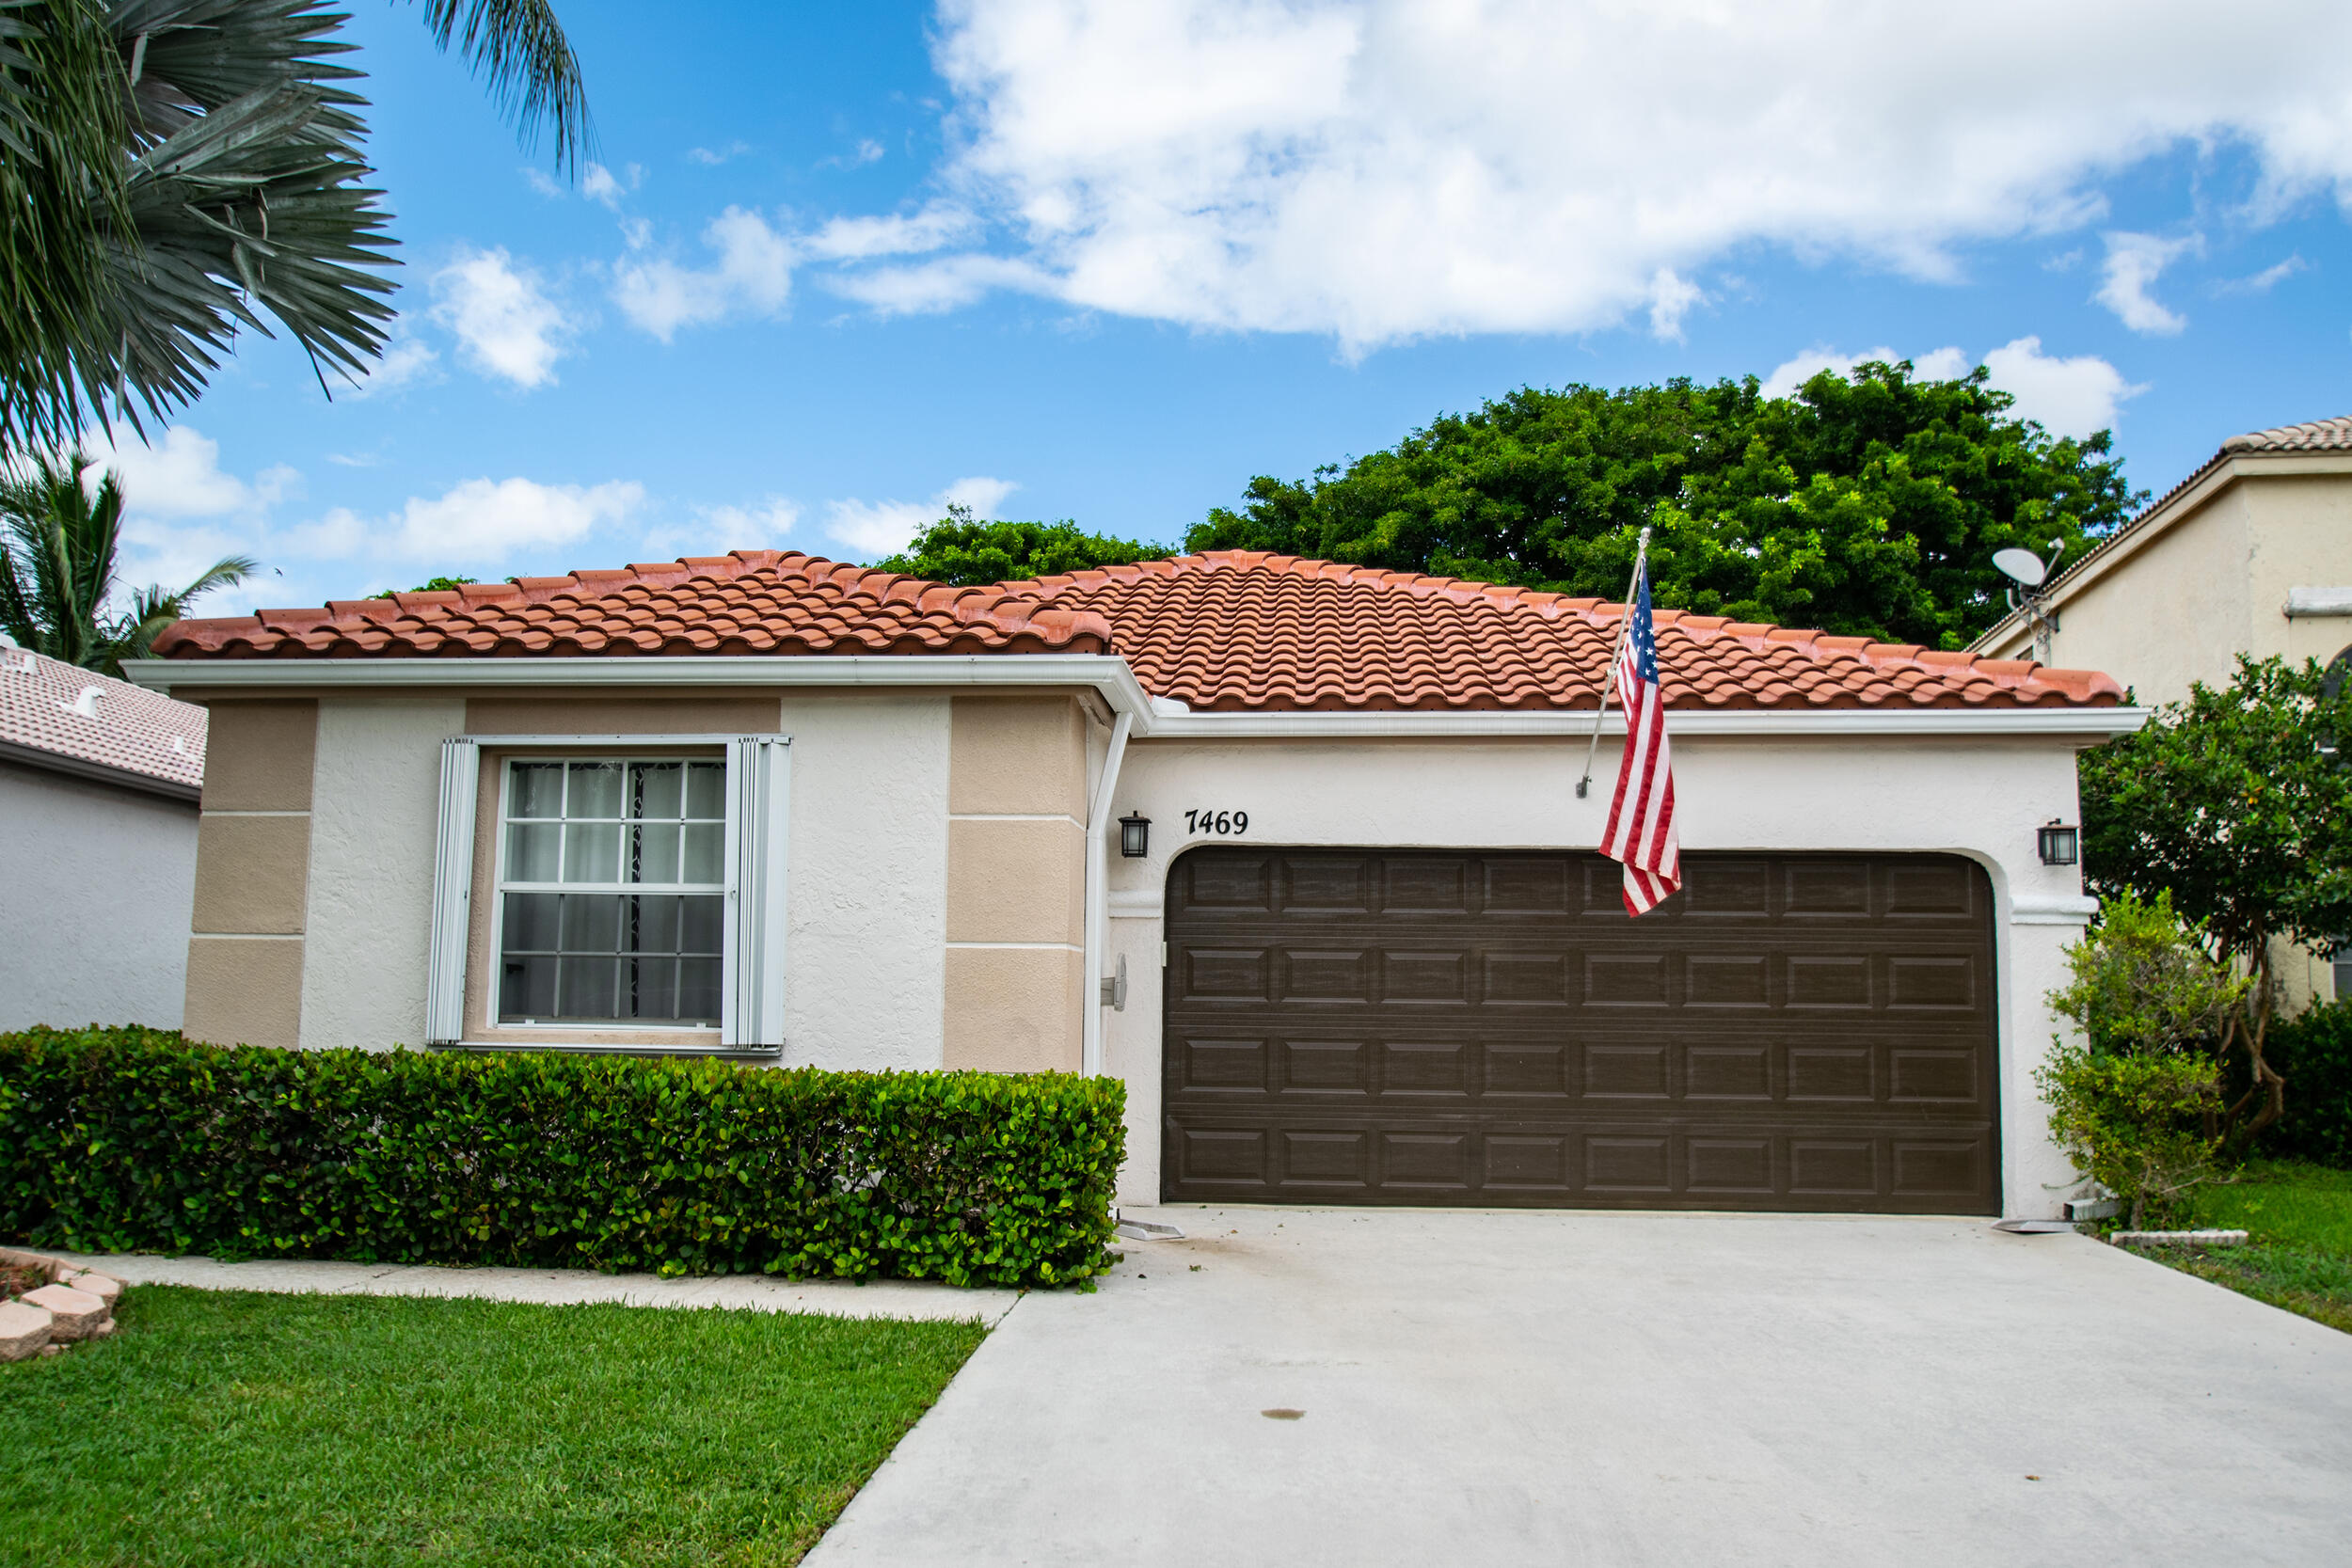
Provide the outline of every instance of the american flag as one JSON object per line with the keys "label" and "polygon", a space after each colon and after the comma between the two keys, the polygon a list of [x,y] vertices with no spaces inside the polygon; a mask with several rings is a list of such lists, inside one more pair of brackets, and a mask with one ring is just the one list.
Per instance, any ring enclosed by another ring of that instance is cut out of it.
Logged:
{"label": "american flag", "polygon": [[1623,863],[1624,902],[1629,915],[1638,916],[1656,907],[1681,887],[1675,817],[1675,794],[1645,562],[1637,566],[1635,591],[1614,673],[1617,694],[1627,721],[1626,744],[1608,820],[1601,840],[1601,852]]}

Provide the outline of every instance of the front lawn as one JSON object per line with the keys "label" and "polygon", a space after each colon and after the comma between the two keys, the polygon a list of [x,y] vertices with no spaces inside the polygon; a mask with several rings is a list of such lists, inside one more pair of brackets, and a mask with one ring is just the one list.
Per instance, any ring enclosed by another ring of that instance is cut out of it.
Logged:
{"label": "front lawn", "polygon": [[2352,1172],[2299,1163],[2275,1162],[2249,1165],[2240,1180],[2201,1189],[2194,1221],[2199,1227],[2247,1229],[2249,1245],[2208,1251],[2157,1249],[2153,1255],[2174,1267],[2346,1332],[2352,1332]]}
{"label": "front lawn", "polygon": [[113,1339],[0,1369],[0,1558],[63,1567],[199,1564],[691,1564],[698,1568],[796,1562],[984,1338],[978,1324],[846,1320],[743,1311],[530,1306],[470,1300],[283,1295],[140,1286],[127,1293]]}

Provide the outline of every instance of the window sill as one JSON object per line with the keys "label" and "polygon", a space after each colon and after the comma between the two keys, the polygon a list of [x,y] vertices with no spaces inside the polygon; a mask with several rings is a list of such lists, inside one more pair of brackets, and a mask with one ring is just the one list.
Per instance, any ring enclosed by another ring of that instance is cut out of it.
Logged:
{"label": "window sill", "polygon": [[723,1046],[714,1041],[670,1044],[640,1043],[596,1043],[557,1040],[534,1041],[501,1039],[493,1041],[472,1040],[431,1043],[429,1050],[465,1053],[532,1053],[542,1052],[625,1056],[681,1056],[772,1063],[781,1060],[784,1046]]}

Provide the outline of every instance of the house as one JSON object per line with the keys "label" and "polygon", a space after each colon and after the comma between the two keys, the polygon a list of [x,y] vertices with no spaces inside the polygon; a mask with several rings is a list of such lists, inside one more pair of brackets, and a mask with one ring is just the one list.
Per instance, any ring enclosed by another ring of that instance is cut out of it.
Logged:
{"label": "house", "polygon": [[[2340,673],[2352,673],[2352,416],[2233,436],[2205,464],[2125,525],[2052,576],[2033,610],[2014,611],[1978,641],[1972,651],[1993,658],[2037,657],[2111,672],[2146,705],[2185,700],[2193,681],[2219,689],[2233,680],[2238,654],[2317,661]],[[2333,961],[2280,943],[2277,966],[2294,1009],[2309,999],[2352,996],[2352,953]],[[2047,653],[2036,654],[2036,635],[2045,638]]]}
{"label": "house", "polygon": [[2043,1000],[2091,909],[2071,863],[2044,863],[2038,830],[2075,820],[2074,753],[2140,721],[2105,675],[1661,611],[1687,889],[1638,923],[1620,908],[1618,867],[1593,854],[1614,781],[1616,716],[1606,717],[1590,796],[1577,790],[1622,606],[1241,551],[974,589],[763,550],[178,625],[135,678],[210,708],[214,733],[185,1013],[192,1035],[277,1045],[686,1052],[837,1068],[1114,1072],[1130,1093],[1123,1198],[2053,1213],[2072,1171],[2049,1142],[2030,1074],[2054,1036]]}
{"label": "house", "polygon": [[170,1029],[181,1022],[189,925],[198,858],[199,798],[205,765],[206,710],[13,646],[0,646],[0,1032],[36,1024],[140,1023]]}

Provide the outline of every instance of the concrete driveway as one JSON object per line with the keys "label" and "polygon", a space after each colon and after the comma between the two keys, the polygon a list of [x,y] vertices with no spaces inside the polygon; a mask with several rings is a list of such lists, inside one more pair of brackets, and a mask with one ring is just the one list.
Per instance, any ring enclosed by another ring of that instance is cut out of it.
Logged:
{"label": "concrete driveway", "polygon": [[2343,1564],[2352,1548],[2352,1338],[2078,1236],[2010,1237],[1979,1221],[1638,1214],[1164,1209],[1191,1240],[1128,1245],[1126,1264],[1097,1294],[1024,1298],[807,1560],[813,1568],[937,1564]]}

